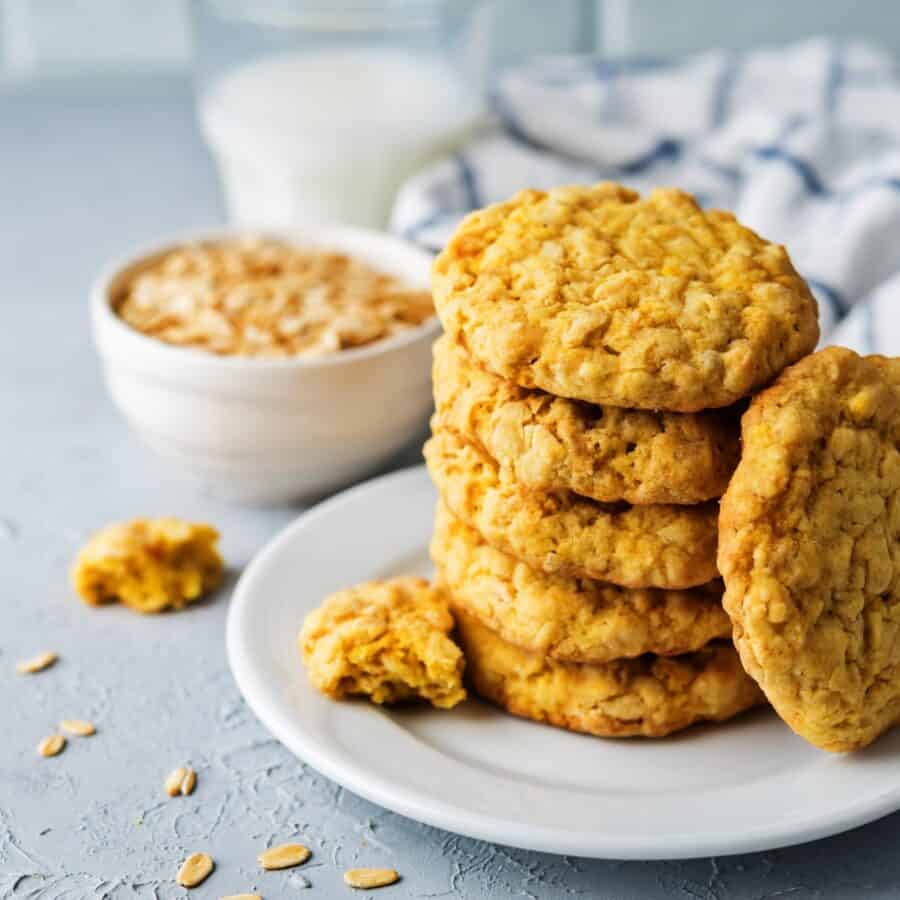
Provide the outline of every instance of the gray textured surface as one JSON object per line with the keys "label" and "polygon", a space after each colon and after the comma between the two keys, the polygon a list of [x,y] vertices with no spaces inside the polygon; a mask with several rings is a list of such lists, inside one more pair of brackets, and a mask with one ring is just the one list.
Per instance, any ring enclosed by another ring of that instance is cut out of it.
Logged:
{"label": "gray textured surface", "polygon": [[[225,555],[236,570],[297,511],[242,510],[205,499],[175,477],[134,441],[105,396],[89,342],[85,310],[88,282],[104,258],[171,230],[207,224],[218,216],[214,179],[193,127],[188,87],[177,81],[110,85],[49,85],[0,97],[0,479],[0,898],[183,897],[173,875],[186,852],[208,850],[219,864],[214,877],[190,896],[208,898],[254,889],[269,898],[350,896],[340,880],[343,867],[366,864],[396,866],[405,880],[376,896],[388,898],[459,897],[610,898],[893,897],[900,892],[899,815],[825,842],[764,854],[673,863],[618,863],[559,858],[495,847],[426,828],[361,801],[303,766],[268,736],[241,700],[226,665],[222,645],[228,590],[201,606],[173,617],[141,618],[117,608],[90,610],[73,599],[67,583],[67,566],[80,541],[94,527],[113,519],[167,512],[214,522],[223,530]],[[264,845],[298,836],[316,853],[299,875],[257,872],[254,856]],[[47,761],[36,756],[35,745],[64,716],[96,720],[98,736],[74,741],[62,756]],[[199,785],[193,797],[167,800],[160,786],[169,769],[187,761],[199,771]],[[14,675],[14,661],[46,647],[62,654],[58,667],[29,679]]]}

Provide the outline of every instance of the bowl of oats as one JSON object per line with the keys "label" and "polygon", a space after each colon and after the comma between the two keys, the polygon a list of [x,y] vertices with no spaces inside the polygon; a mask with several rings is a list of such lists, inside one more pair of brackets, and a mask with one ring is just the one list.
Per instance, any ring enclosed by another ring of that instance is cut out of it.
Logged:
{"label": "bowl of oats", "polygon": [[423,434],[431,407],[431,345],[440,331],[429,289],[431,257],[427,252],[391,235],[357,228],[327,227],[289,234],[248,234],[232,230],[195,234],[144,249],[108,266],[97,280],[90,299],[94,337],[112,399],[145,443],[201,480],[215,494],[242,502],[268,504],[310,499],[367,474]]}

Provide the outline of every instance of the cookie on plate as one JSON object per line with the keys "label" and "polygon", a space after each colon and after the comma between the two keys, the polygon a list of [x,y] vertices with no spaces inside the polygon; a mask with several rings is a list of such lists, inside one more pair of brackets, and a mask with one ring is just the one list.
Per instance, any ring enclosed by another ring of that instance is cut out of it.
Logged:
{"label": "cookie on plate", "polygon": [[467,675],[476,693],[515,715],[579,732],[610,737],[640,736],[661,737],[704,720],[722,721],[765,701],[755,682],[744,672],[731,642],[716,642],[694,653],[675,657],[646,656],[600,664],[583,664],[557,661],[510,644],[461,608],[454,606],[459,639],[467,660]]}
{"label": "cookie on plate", "polygon": [[721,604],[722,586],[720,581],[689,590],[629,589],[587,579],[544,574],[487,545],[476,531],[452,516],[443,504],[439,502],[430,550],[442,581],[452,595],[454,602],[510,643],[561,661],[601,663],[644,654],[673,655],[699,650],[712,640],[731,637],[731,623]]}
{"label": "cookie on plate", "polygon": [[450,636],[455,624],[445,593],[425,580],[410,575],[370,582],[334,593],[306,617],[298,640],[309,677],[316,688],[334,699],[363,694],[379,705],[421,698],[440,708],[450,708],[465,699],[462,677],[464,658]]}
{"label": "cookie on plate", "polygon": [[743,457],[722,502],[719,564],[727,586],[723,604],[734,622],[736,644],[745,668],[758,682],[777,711],[797,733],[818,747],[841,752],[863,747],[900,720],[900,370],[900,360],[872,357],[863,358],[844,348],[828,348],[797,363],[754,399],[743,420]]}
{"label": "cookie on plate", "polygon": [[449,430],[437,430],[423,448],[428,468],[441,496],[452,513],[480,533],[487,543],[541,571],[597,579],[628,587],[686,588],[704,584],[716,578],[717,506],[714,502],[695,506],[608,506],[571,494],[527,491],[505,474],[490,457]]}
{"label": "cookie on plate", "polygon": [[602,502],[624,501],[633,504],[696,504],[722,496],[739,458],[739,416],[731,410],[688,414],[603,407],[557,397],[542,391],[524,389],[479,367],[445,336],[434,344],[433,380],[438,427],[449,427],[480,446],[523,485],[540,490],[569,490]]}
{"label": "cookie on plate", "polygon": [[435,305],[449,337],[493,372],[526,387],[597,404],[688,412],[729,405],[764,384],[815,347],[818,336],[817,303],[782,246],[765,241],[725,211],[702,211],[690,195],[673,189],[656,189],[645,198],[616,184],[602,183],[592,186],[561,187],[547,192],[531,190],[467,216],[435,263],[433,278]]}

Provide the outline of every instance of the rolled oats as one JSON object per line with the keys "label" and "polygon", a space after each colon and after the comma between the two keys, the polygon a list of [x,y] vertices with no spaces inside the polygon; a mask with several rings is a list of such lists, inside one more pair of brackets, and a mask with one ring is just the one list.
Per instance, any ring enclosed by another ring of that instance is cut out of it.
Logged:
{"label": "rolled oats", "polygon": [[266,850],[258,856],[258,862],[265,870],[276,870],[294,867],[303,863],[310,858],[311,852],[308,848],[300,844],[284,844]]}
{"label": "rolled oats", "polygon": [[180,791],[181,795],[186,796],[192,794],[196,785],[196,774],[193,769],[187,768],[180,785]]}
{"label": "rolled oats", "polygon": [[84,737],[91,736],[96,733],[96,727],[90,722],[85,720],[72,719],[60,721],[60,726],[63,730],[72,735]]}
{"label": "rolled oats", "polygon": [[177,874],[177,883],[183,887],[192,888],[202,883],[212,872],[214,868],[214,863],[211,857],[204,853],[193,853],[185,859]]}
{"label": "rolled oats", "polygon": [[168,796],[173,797],[178,796],[182,791],[182,786],[187,773],[187,769],[180,767],[172,771],[167,777],[165,781],[165,789]]}
{"label": "rolled oats", "polygon": [[248,238],[186,245],[172,251],[137,272],[114,301],[118,315],[136,330],[165,342],[218,354],[273,358],[325,354],[368,344],[420,324],[435,314],[429,291],[408,289],[399,279],[339,252],[300,248],[269,239]]}
{"label": "rolled oats", "polygon": [[359,889],[371,889],[391,885],[398,881],[400,876],[396,870],[390,869],[358,868],[346,871],[344,875],[344,882],[351,887]]}
{"label": "rolled oats", "polygon": [[67,742],[65,737],[60,734],[53,734],[44,738],[38,745],[38,753],[44,757],[53,757],[61,753],[65,747]]}
{"label": "rolled oats", "polygon": [[44,670],[55,664],[58,658],[57,654],[50,651],[46,651],[32,658],[20,661],[16,666],[16,670],[18,674],[33,674]]}

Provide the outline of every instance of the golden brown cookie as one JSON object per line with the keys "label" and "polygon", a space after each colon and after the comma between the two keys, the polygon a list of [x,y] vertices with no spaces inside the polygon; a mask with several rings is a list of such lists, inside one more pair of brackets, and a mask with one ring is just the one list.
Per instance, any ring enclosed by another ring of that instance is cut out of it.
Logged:
{"label": "golden brown cookie", "polygon": [[79,552],[71,573],[73,586],[82,599],[90,605],[101,605],[118,601],[140,613],[158,613],[168,609],[179,609],[197,600],[220,584],[223,572],[223,561],[217,549],[218,533],[211,525],[191,523],[172,517],[138,519],[128,522],[111,524],[96,532]]}
{"label": "golden brown cookie", "polygon": [[731,623],[721,604],[722,586],[720,581],[685,591],[665,591],[657,589],[629,589],[587,579],[544,574],[487,545],[478,533],[451,515],[444,505],[439,502],[430,552],[442,579],[457,604],[511,644],[564,661],[598,663],[645,654],[674,655],[698,650],[714,639],[731,637]]}
{"label": "golden brown cookie", "polygon": [[716,578],[717,507],[714,502],[696,506],[607,506],[572,494],[526,491],[502,472],[491,458],[450,431],[440,430],[426,444],[424,450],[428,468],[441,496],[452,513],[479,532],[488,543],[541,571],[592,578],[628,587],[686,588],[704,584]]}
{"label": "golden brown cookie", "polygon": [[743,670],[731,642],[716,642],[694,653],[675,657],[645,656],[599,664],[584,664],[556,661],[508,643],[461,608],[454,606],[459,640],[467,659],[467,676],[475,692],[518,716],[580,732],[609,737],[641,736],[658,738],[705,720],[722,721],[765,701],[754,681]]}
{"label": "golden brown cookie", "polygon": [[434,346],[433,382],[438,426],[453,429],[480,446],[523,485],[539,490],[569,490],[602,502],[624,501],[634,504],[696,504],[721,496],[739,459],[739,416],[729,410],[692,414],[657,412],[597,406],[524,389],[479,367],[444,336]]}
{"label": "golden brown cookie", "polygon": [[735,641],[746,669],[756,679],[779,714],[801,737],[826,750],[843,751],[864,747],[900,718],[900,361],[874,357],[862,358],[845,348],[830,348],[808,357],[786,371],[772,387],[755,397],[743,421],[743,458],[722,501],[719,563],[726,582],[725,606],[735,625]]}
{"label": "golden brown cookie", "polygon": [[616,184],[602,183],[592,186],[561,187],[547,192],[531,190],[467,216],[435,263],[433,278],[435,305],[449,337],[492,371],[525,387],[598,404],[689,412],[729,405],[765,383],[814,348],[818,338],[817,305],[805,282],[796,273],[784,248],[764,240],[723,211],[702,211],[690,195],[671,189],[654,190],[645,198]]}
{"label": "golden brown cookie", "polygon": [[439,708],[450,708],[466,698],[461,678],[465,663],[461,653],[450,637],[455,623],[444,592],[421,578],[407,576],[363,584],[333,594],[318,608],[306,616],[299,640],[301,649],[310,679],[319,690],[332,698],[340,699],[349,695],[365,695],[378,704],[393,703],[421,697]]}

